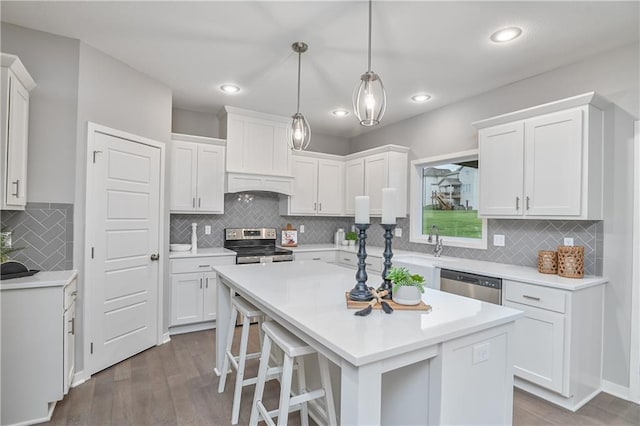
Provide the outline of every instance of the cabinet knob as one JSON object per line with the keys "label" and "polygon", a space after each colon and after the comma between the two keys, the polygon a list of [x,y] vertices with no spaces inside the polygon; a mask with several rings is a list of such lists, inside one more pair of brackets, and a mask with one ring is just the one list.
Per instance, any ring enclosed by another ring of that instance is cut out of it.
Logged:
{"label": "cabinet knob", "polygon": [[160,257],[159,254],[155,253],[157,254],[151,254],[150,257],[151,261],[158,261]]}

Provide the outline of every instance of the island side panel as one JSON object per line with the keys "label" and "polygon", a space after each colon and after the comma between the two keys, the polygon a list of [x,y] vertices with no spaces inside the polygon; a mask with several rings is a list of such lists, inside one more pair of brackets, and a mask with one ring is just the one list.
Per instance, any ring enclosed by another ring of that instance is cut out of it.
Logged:
{"label": "island side panel", "polygon": [[[512,424],[513,406],[513,357],[512,352],[514,323],[506,324],[443,343],[441,356],[436,363],[432,363],[432,384],[438,383],[440,387],[439,399],[433,387],[431,393],[432,415],[438,413],[437,424],[481,424],[508,425]],[[438,379],[434,381],[434,375],[440,375]]]}
{"label": "island side panel", "polygon": [[340,398],[341,402],[340,419],[340,425],[380,425],[381,421],[382,369],[381,362],[376,362],[357,367],[347,362],[343,362],[341,368],[341,393]]}
{"label": "island side panel", "polygon": [[228,336],[229,318],[231,311],[231,296],[232,290],[222,277],[218,273],[217,278],[218,285],[217,288],[217,302],[216,325],[216,361],[215,372],[219,377],[222,373],[222,365],[224,360],[226,344]]}

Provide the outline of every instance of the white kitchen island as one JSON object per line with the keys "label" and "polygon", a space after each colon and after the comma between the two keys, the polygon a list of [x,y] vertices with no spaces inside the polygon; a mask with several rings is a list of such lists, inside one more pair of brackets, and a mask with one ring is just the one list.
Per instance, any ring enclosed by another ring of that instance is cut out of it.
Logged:
{"label": "white kitchen island", "polygon": [[[481,424],[511,424],[513,395],[513,322],[523,315],[520,311],[428,289],[422,299],[432,307],[432,311],[395,311],[389,315],[376,310],[366,317],[355,316],[354,311],[346,308],[345,293],[355,285],[354,272],[338,266],[312,261],[218,266],[218,320],[216,338],[216,373],[222,370],[231,296],[235,291],[325,356],[339,368],[339,418],[342,425]],[[376,275],[369,278],[369,284],[378,286],[380,278]]]}

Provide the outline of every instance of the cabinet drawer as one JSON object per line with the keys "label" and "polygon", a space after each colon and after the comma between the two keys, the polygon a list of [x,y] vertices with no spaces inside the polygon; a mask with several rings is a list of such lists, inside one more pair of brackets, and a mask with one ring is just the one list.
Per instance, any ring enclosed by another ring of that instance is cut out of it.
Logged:
{"label": "cabinet drawer", "polygon": [[561,290],[513,281],[503,280],[504,290],[504,299],[514,302],[549,310],[561,313],[565,313],[566,298],[566,294]]}
{"label": "cabinet drawer", "polygon": [[66,311],[72,304],[75,301],[77,293],[77,278],[74,278],[68,285],[64,287],[64,310]]}
{"label": "cabinet drawer", "polygon": [[336,251],[321,251],[317,252],[307,252],[295,253],[295,261],[302,260],[312,260],[326,262],[336,262]]}
{"label": "cabinet drawer", "polygon": [[182,273],[205,272],[213,272],[215,266],[234,264],[235,262],[235,257],[231,256],[226,256],[222,257],[205,257],[185,259],[171,259],[171,273]]}

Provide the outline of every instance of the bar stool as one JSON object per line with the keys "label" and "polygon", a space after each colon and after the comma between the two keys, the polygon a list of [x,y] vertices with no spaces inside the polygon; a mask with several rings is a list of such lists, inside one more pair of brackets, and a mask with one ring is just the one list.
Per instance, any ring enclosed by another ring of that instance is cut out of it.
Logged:
{"label": "bar stool", "polygon": [[[261,352],[247,353],[250,325],[251,321],[257,319],[260,325],[265,317],[264,313],[241,297],[234,295],[231,299],[231,312],[229,322],[225,354],[218,389],[219,394],[224,392],[230,364],[236,371],[236,377],[232,410],[232,425],[238,424],[239,417],[240,405],[243,387],[257,383],[257,377],[246,379],[244,377],[246,360],[260,358]],[[239,355],[235,357],[231,351],[233,342],[235,326],[238,312],[243,315],[243,319]],[[262,331],[260,328],[260,333],[262,337]]]}
{"label": "bar stool", "polygon": [[[273,321],[269,321],[262,324],[264,337],[257,381],[251,413],[250,426],[258,425],[258,421],[263,420],[269,425],[276,426],[272,418],[278,416],[278,425],[287,425],[289,412],[300,410],[302,426],[308,426],[308,407],[307,402],[318,398],[325,397],[327,417],[330,425],[337,425],[336,415],[327,359],[311,347]],[[281,385],[280,392],[279,408],[268,412],[262,401],[266,381],[268,376],[282,372],[280,380]],[[317,352],[322,388],[307,393],[303,356]],[[272,342],[284,351],[284,361],[282,367],[269,367],[269,363]],[[291,397],[291,384],[293,377],[294,359],[297,363],[298,395]]]}

